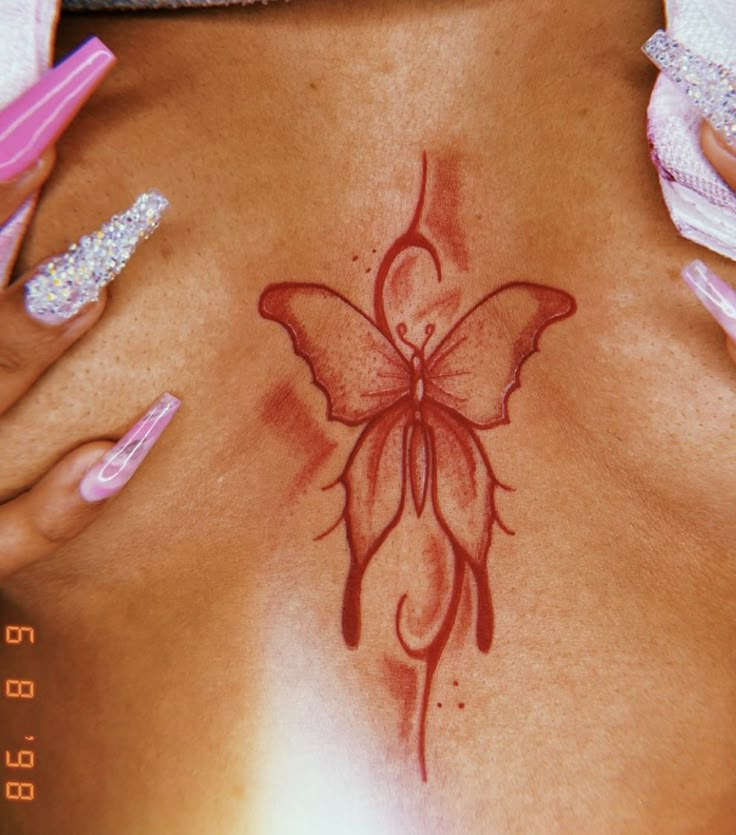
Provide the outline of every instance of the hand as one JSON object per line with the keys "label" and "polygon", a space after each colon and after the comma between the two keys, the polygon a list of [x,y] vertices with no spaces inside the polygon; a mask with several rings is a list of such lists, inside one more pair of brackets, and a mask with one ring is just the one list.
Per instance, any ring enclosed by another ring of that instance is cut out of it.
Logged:
{"label": "hand", "polygon": [[[726,335],[726,346],[730,357],[736,364],[736,290],[723,279],[698,260],[685,267],[683,277],[702,303],[723,329]],[[701,147],[705,156],[724,181],[736,192],[736,145],[730,145],[723,135],[716,132],[707,121],[703,121],[700,134]]]}
{"label": "hand", "polygon": [[[0,292],[0,417],[23,397],[46,369],[101,318],[105,308],[107,284],[120,272],[140,241],[151,235],[168,203],[157,191],[142,195],[124,214],[115,217],[63,253],[44,262]],[[180,401],[166,393],[117,444],[104,440],[87,443],[68,453],[29,490],[0,506],[0,580],[33,561],[46,556],[84,530],[100,513],[106,501],[124,486],[176,412]],[[93,38],[0,113],[0,226],[6,222],[43,183],[52,169],[54,142],[104,76],[114,58],[98,40]]]}
{"label": "hand", "polygon": [[[698,54],[666,32],[659,30],[643,45],[643,52],[682,93],[703,119],[699,135],[702,152],[726,185],[736,192],[736,111],[733,106],[733,99],[736,94],[736,76],[725,67]],[[672,125],[673,103],[676,99],[668,94],[657,96],[656,89],[649,106],[649,140],[652,147],[652,158],[667,182],[676,184],[686,193],[709,202],[711,196],[687,177],[687,183],[680,182],[692,152],[687,151],[688,144]],[[707,310],[725,331],[727,349],[732,359],[736,360],[736,290],[700,261],[694,261],[682,270],[683,278]],[[670,199],[670,212],[673,220],[684,236],[700,242],[705,227],[710,237],[720,241],[719,229],[708,228],[708,222],[693,220],[698,213],[691,210],[679,217]],[[734,253],[731,235],[722,251]],[[691,204],[691,196],[679,199],[677,205]],[[679,141],[662,141],[674,131]],[[692,231],[698,231],[698,237],[693,237]],[[726,216],[732,215],[728,210],[723,210]]]}

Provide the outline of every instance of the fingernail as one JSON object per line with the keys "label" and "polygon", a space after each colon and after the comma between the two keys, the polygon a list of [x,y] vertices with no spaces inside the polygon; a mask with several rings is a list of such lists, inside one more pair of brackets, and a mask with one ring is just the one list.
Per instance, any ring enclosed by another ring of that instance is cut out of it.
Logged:
{"label": "fingernail", "polygon": [[720,133],[731,148],[736,149],[736,70],[729,70],[725,66],[709,61],[681,44],[659,29],[641,48],[647,56],[662,72],[685,92],[716,131]]}
{"label": "fingernail", "polygon": [[88,502],[101,501],[117,494],[125,486],[168,425],[181,404],[181,400],[166,392],[127,433],[123,438],[100,459],[83,477],[79,488],[82,498]]}
{"label": "fingernail", "polygon": [[686,266],[682,271],[682,277],[703,305],[716,320],[732,340],[736,341],[736,291],[731,286],[712,271],[702,261],[696,260]]}
{"label": "fingernail", "polygon": [[114,216],[96,232],[83,237],[64,253],[45,262],[24,286],[26,311],[34,318],[47,324],[57,324],[75,315],[82,307],[98,298],[100,289],[112,281],[123,269],[140,242],[149,237],[158,226],[162,215],[169,205],[167,199],[156,190],[141,194],[129,209]]}
{"label": "fingernail", "polygon": [[98,85],[115,60],[113,53],[97,37],[92,37],[46,74],[28,90],[0,111],[0,182],[13,179],[42,155],[45,150],[57,140]]}

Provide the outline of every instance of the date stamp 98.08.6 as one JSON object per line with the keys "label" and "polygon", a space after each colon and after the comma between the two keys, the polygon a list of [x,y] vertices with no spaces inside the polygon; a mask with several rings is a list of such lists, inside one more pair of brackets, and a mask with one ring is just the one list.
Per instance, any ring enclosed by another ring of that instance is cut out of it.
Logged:
{"label": "date stamp 98.08.6", "polygon": [[[3,796],[6,802],[29,802],[35,800],[35,784],[33,778],[35,764],[35,753],[31,745],[35,740],[34,735],[23,735],[16,745],[5,748],[3,753],[4,787]],[[12,674],[3,677],[3,697],[19,705],[35,698],[35,682],[31,679],[22,678]],[[35,643],[35,628],[26,625],[6,624],[3,630],[4,642],[9,649],[18,649]]]}

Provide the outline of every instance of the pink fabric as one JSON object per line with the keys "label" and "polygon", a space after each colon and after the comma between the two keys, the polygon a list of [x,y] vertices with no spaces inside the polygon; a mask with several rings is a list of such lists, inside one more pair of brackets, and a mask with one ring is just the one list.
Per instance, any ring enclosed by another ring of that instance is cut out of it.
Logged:
{"label": "pink fabric", "polygon": [[[699,133],[702,117],[686,94],[664,75],[660,75],[653,90],[648,110],[648,134],[653,160],[659,172],[662,192],[673,222],[683,236],[731,259],[736,261],[736,196],[714,170],[700,150]],[[736,0],[665,0],[668,34],[707,59],[736,69]]]}
{"label": "pink fabric", "polygon": [[[58,0],[0,0],[0,106],[6,105],[36,81],[49,66],[52,52],[52,40],[58,13]],[[27,202],[0,230],[0,289],[7,283],[11,267],[35,205],[35,198]]]}

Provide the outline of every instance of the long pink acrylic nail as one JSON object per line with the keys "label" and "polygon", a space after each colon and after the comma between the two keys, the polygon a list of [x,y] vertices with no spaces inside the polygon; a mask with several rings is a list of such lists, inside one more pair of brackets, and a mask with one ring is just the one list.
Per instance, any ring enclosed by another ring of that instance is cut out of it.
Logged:
{"label": "long pink acrylic nail", "polygon": [[682,270],[682,277],[704,306],[717,321],[732,340],[736,341],[736,291],[702,262],[696,259]]}
{"label": "long pink acrylic nail", "polygon": [[86,41],[24,93],[0,111],[0,181],[10,180],[32,165],[60,136],[101,81],[116,59],[112,52],[95,36]]}
{"label": "long pink acrylic nail", "polygon": [[79,488],[82,498],[89,502],[97,502],[108,498],[118,493],[130,479],[168,425],[181,404],[181,400],[166,392],[127,433],[123,438],[100,459],[83,477]]}

